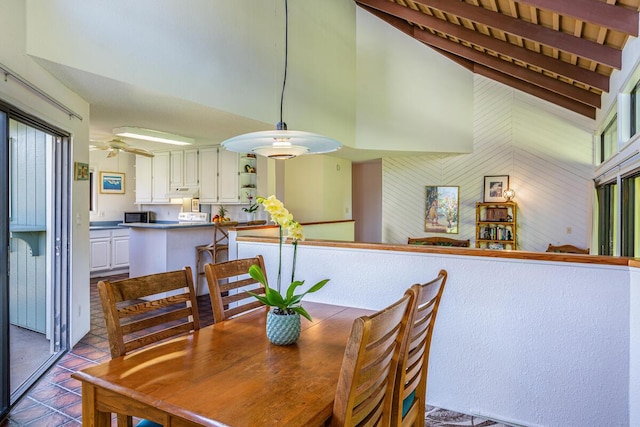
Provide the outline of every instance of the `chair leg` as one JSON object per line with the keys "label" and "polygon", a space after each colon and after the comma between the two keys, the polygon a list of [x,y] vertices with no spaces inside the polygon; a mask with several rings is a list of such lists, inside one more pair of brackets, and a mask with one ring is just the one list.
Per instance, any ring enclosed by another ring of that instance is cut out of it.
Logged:
{"label": "chair leg", "polygon": [[117,414],[117,426],[120,427],[133,427],[133,420],[131,416],[129,416],[121,414]]}

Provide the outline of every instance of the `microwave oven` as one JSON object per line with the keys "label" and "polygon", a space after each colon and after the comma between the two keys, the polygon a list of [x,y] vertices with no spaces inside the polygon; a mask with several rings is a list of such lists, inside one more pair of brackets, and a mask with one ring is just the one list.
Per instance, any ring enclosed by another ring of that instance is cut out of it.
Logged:
{"label": "microwave oven", "polygon": [[123,223],[147,223],[154,222],[155,218],[154,217],[154,213],[150,211],[135,211],[131,212],[124,212],[124,218]]}

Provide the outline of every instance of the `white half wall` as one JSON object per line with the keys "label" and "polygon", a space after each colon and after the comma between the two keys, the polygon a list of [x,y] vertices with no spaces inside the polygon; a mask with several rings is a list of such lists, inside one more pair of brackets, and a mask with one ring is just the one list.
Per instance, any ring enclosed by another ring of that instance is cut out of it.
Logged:
{"label": "white half wall", "polygon": [[[411,284],[425,282],[435,277],[440,269],[446,269],[449,275],[436,323],[431,350],[428,386],[428,404],[470,414],[476,414],[523,426],[619,426],[638,425],[629,422],[629,405],[636,418],[638,413],[638,390],[635,384],[630,401],[630,338],[637,338],[637,327],[629,328],[638,317],[637,298],[632,299],[634,307],[630,307],[630,287],[637,296],[637,270],[632,281],[629,267],[435,254],[301,245],[298,251],[296,279],[306,281],[307,287],[327,277],[331,280],[320,292],[308,295],[305,300],[376,309],[381,309],[397,300]],[[238,257],[264,256],[270,285],[275,287],[277,270],[278,244],[239,242]],[[283,256],[283,278],[290,277],[292,247],[287,244]],[[637,344],[632,344],[635,353],[633,361],[637,362]],[[632,380],[637,374],[637,368],[633,368]]]}

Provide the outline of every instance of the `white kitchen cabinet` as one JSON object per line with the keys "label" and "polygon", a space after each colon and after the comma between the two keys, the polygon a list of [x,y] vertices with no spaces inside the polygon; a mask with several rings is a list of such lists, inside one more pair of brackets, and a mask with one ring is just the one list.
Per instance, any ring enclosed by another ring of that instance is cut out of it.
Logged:
{"label": "white kitchen cabinet", "polygon": [[170,188],[183,187],[197,187],[199,178],[198,173],[198,149],[188,149],[190,150],[170,151]]}
{"label": "white kitchen cabinet", "polygon": [[153,165],[153,175],[152,198],[152,203],[169,203],[169,198],[167,197],[170,187],[170,173],[171,169],[170,158],[170,152],[154,152]]}
{"label": "white kitchen cabinet", "polygon": [[240,203],[239,187],[238,154],[221,148],[218,153],[218,166],[219,174],[218,181],[219,203]]}
{"label": "white kitchen cabinet", "polygon": [[218,147],[208,147],[206,148],[201,148],[199,154],[199,167],[200,175],[199,179],[200,187],[199,193],[200,203],[218,203]]}
{"label": "white kitchen cabinet", "polygon": [[199,150],[195,149],[190,149],[188,150],[184,150],[183,169],[183,177],[184,185],[188,187],[197,187],[199,183],[199,166],[198,162],[199,154]]}
{"label": "white kitchen cabinet", "polygon": [[184,178],[183,174],[184,168],[184,158],[183,151],[170,151],[170,188],[182,187],[184,184]]}
{"label": "white kitchen cabinet", "polygon": [[90,230],[90,273],[95,276],[115,274],[125,272],[129,266],[129,229],[115,229]]}
{"label": "white kitchen cabinet", "polygon": [[136,156],[136,161],[135,168],[136,172],[135,183],[135,204],[152,203],[152,172],[153,158],[141,156]]}

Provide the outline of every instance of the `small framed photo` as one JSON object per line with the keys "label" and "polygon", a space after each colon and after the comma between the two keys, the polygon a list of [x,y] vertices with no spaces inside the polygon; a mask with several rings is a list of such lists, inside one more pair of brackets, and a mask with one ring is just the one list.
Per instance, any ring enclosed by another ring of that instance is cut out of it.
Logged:
{"label": "small framed photo", "polygon": [[85,180],[89,180],[89,164],[85,163],[75,162],[74,167],[74,179],[83,181]]}
{"label": "small framed photo", "polygon": [[100,172],[100,193],[107,194],[125,194],[125,180],[124,182],[125,175],[124,173],[114,172]]}
{"label": "small framed photo", "polygon": [[505,198],[503,196],[503,192],[509,188],[509,175],[501,175],[499,176],[484,176],[484,196],[483,198],[484,202],[505,202]]}
{"label": "small framed photo", "polygon": [[199,198],[193,198],[191,201],[191,211],[194,212],[200,212],[200,205]]}

